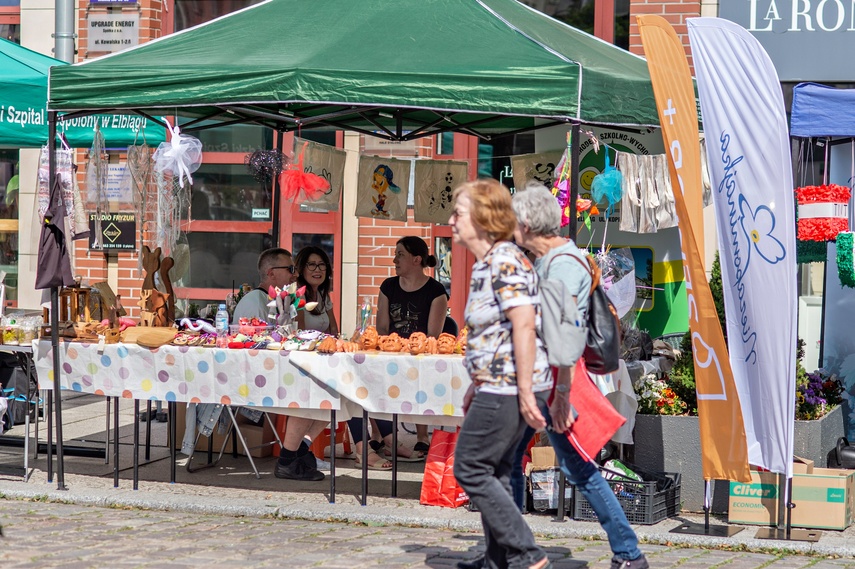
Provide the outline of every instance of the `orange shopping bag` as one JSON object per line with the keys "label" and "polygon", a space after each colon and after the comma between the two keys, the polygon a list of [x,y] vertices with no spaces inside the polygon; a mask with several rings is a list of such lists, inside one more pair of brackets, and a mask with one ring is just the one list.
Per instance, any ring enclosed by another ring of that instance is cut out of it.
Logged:
{"label": "orange shopping bag", "polygon": [[440,430],[434,430],[426,462],[420,498],[420,504],[454,508],[467,504],[469,500],[466,494],[457,482],[453,474],[454,454],[459,431],[451,432]]}

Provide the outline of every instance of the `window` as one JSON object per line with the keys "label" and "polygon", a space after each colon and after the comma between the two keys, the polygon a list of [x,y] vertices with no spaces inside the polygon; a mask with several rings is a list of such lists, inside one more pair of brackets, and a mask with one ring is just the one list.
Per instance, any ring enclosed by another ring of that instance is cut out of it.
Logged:
{"label": "window", "polygon": [[18,155],[18,150],[0,150],[0,271],[6,271],[6,301],[17,301],[18,253],[18,232],[19,228],[18,215],[19,194]]}
{"label": "window", "polygon": [[20,44],[20,0],[0,0],[0,37],[5,39],[14,43]]}
{"label": "window", "polygon": [[[246,165],[242,164],[203,164],[193,176],[189,217],[192,221],[270,221],[271,189],[256,181],[248,171]],[[266,215],[260,216],[259,210],[267,210]],[[187,219],[187,211],[183,217]]]}
{"label": "window", "polygon": [[261,0],[174,0],[174,31],[180,31],[212,20],[255,4],[259,4]]}

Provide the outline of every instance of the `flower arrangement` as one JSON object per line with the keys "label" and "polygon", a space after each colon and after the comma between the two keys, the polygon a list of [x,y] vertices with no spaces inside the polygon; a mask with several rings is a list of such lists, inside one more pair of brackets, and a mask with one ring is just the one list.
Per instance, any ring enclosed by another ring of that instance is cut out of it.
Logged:
{"label": "flower arrangement", "polygon": [[810,420],[817,419],[827,414],[842,402],[841,395],[844,389],[842,382],[838,377],[821,368],[811,373],[806,373],[797,378],[796,393],[796,420]]}
{"label": "flower arrangement", "polygon": [[653,373],[642,377],[642,383],[638,395],[638,412],[644,414],[675,415],[682,415],[687,413],[688,407],[669,384],[667,375],[660,379]]}

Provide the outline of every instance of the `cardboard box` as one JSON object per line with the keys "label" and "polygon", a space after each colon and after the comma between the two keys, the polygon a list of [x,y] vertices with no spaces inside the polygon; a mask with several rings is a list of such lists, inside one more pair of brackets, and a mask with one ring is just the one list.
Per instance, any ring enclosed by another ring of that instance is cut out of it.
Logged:
{"label": "cardboard box", "polygon": [[[792,481],[792,496],[795,507],[792,511],[792,527],[844,530],[850,525],[855,511],[855,471],[821,468],[813,468],[812,474],[794,474]],[[732,523],[771,525],[777,525],[779,496],[778,475],[773,473],[752,471],[752,484],[746,484],[735,482],[730,482],[729,513],[728,521]]]}
{"label": "cardboard box", "polygon": [[530,449],[532,459],[526,468],[526,475],[529,475],[533,471],[551,469],[559,465],[558,464],[554,449],[548,446],[535,446]]}
{"label": "cardboard box", "polygon": [[[236,420],[250,450],[250,455],[255,458],[262,458],[272,455],[273,443],[275,439],[272,428],[267,420],[263,418],[261,426],[253,425],[249,419],[235,409]],[[186,405],[178,404],[176,412],[177,442],[176,448],[180,449],[186,426]],[[216,426],[212,434],[214,452],[218,453],[223,443],[226,434],[220,434]],[[196,451],[206,452],[209,446],[208,437],[200,436],[197,441]],[[242,445],[237,441],[238,455],[246,455]],[[226,453],[230,453],[232,448],[232,441],[230,440],[225,450]]]}
{"label": "cardboard box", "polygon": [[793,456],[793,474],[812,474],[814,469],[814,461],[812,460],[796,456]]}

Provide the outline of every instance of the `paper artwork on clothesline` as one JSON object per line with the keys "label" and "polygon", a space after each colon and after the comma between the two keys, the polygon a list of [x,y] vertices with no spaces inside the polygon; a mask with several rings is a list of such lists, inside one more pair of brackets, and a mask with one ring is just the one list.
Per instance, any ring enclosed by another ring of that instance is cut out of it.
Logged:
{"label": "paper artwork on clothesline", "polygon": [[430,160],[419,160],[415,162],[414,217],[415,221],[447,225],[452,211],[452,195],[453,189],[467,180],[468,168],[468,163],[464,161]]}
{"label": "paper artwork on clothesline", "polygon": [[558,173],[556,168],[563,154],[563,150],[555,150],[538,153],[519,155],[511,157],[511,164],[513,171],[513,177],[515,188],[519,189],[523,189],[527,181],[532,180],[540,182],[548,188],[553,188],[554,180]]}
{"label": "paper artwork on clothesline", "polygon": [[620,152],[617,159],[617,167],[622,175],[622,194],[620,212],[620,231],[640,233],[655,233],[660,229],[676,227],[678,222],[667,162],[665,155],[638,155],[630,153]]}
{"label": "paper artwork on clothesline", "polygon": [[402,221],[407,221],[407,202],[411,161],[386,157],[360,156],[355,216],[366,217],[376,219]]}
{"label": "paper artwork on clothesline", "polygon": [[308,141],[295,137],[295,153],[306,144],[303,160],[304,172],[316,174],[327,180],[330,187],[319,199],[307,201],[314,209],[326,211],[338,211],[343,186],[346,157],[346,152],[330,146]]}

